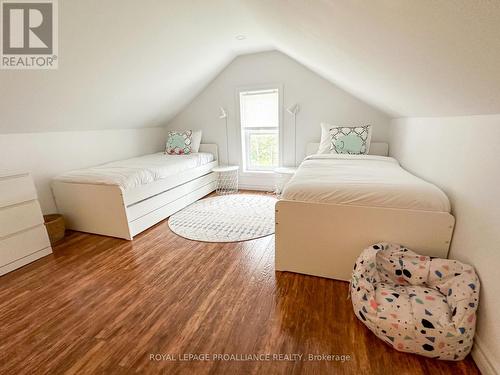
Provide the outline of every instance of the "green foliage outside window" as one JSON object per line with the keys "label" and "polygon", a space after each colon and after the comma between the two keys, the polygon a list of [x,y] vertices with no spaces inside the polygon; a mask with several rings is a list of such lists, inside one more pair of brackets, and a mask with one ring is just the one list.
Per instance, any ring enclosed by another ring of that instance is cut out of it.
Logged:
{"label": "green foliage outside window", "polygon": [[260,169],[269,169],[278,166],[279,154],[278,156],[279,145],[278,134],[269,133],[259,134],[250,134],[250,167]]}

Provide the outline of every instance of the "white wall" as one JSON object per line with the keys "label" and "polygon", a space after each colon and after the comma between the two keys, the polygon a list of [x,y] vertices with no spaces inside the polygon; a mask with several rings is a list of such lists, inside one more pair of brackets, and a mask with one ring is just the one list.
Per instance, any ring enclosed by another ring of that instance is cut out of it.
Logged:
{"label": "white wall", "polygon": [[[481,116],[395,119],[391,124],[391,154],[399,160],[405,168],[419,176],[440,186],[450,198],[456,220],[456,226],[450,253],[450,257],[474,265],[482,283],[479,310],[477,338],[473,356],[484,374],[500,372],[500,322],[499,318],[500,302],[500,158],[498,142],[500,138],[500,115]],[[490,369],[483,355],[490,359]]]}
{"label": "white wall", "polygon": [[52,177],[68,170],[92,166],[111,161],[159,151],[163,149],[164,139],[164,128],[145,128],[141,129],[59,132],[12,134],[0,134],[0,169],[13,170],[27,170],[33,174],[41,206],[44,213],[51,213],[56,211],[55,205],[50,188],[50,181]]}
{"label": "white wall", "polygon": [[[167,125],[167,129],[203,129],[203,142],[213,142],[218,143],[221,161],[226,163],[225,121],[218,119],[219,107],[225,107],[228,112],[229,136],[229,163],[237,164],[240,159],[240,148],[241,144],[238,134],[238,106],[236,92],[237,87],[272,84],[283,84],[283,99],[285,108],[295,103],[300,103],[300,111],[297,117],[297,152],[299,162],[305,155],[306,143],[319,141],[320,133],[320,122],[326,121],[332,124],[370,124],[374,126],[373,140],[384,141],[388,140],[389,118],[386,114],[359,100],[280,52],[273,51],[239,56],[211,82],[204,91]],[[283,110],[284,128],[284,165],[291,166],[294,162],[293,117]],[[240,180],[245,187],[268,187],[273,184],[268,179],[247,177]]]}

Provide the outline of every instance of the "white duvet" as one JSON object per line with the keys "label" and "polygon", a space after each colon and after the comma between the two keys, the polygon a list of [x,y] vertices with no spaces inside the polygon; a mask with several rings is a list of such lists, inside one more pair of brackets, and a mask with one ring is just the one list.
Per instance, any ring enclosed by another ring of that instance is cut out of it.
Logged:
{"label": "white duvet", "polygon": [[301,164],[296,173],[286,185],[282,194],[282,199],[307,202],[341,204],[363,206],[450,212],[450,204],[446,195],[438,187],[419,178],[404,170],[394,158],[388,157],[368,155],[344,155],[319,154],[310,156]]}
{"label": "white duvet", "polygon": [[170,155],[162,153],[155,153],[134,158],[112,162],[94,167],[71,171],[63,174],[56,177],[55,180],[64,182],[79,183],[114,185],[120,186],[124,190],[129,189],[161,179],[167,178],[181,172],[207,164],[214,160],[214,156],[209,153],[194,153],[186,155]]}

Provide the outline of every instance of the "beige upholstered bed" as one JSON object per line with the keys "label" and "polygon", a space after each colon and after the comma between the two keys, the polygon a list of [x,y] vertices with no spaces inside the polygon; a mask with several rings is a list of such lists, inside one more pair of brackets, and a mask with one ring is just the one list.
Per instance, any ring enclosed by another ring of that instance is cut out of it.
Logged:
{"label": "beige upholstered bed", "polygon": [[[281,200],[276,204],[276,270],[297,272],[348,281],[355,260],[362,250],[373,243],[385,241],[403,244],[408,247],[416,249],[422,254],[446,258],[454,226],[454,219],[450,212],[450,205],[447,197],[440,189],[402,169],[397,161],[386,156],[388,147],[383,143],[374,143],[370,152],[377,155],[355,156],[309,155],[284,189]],[[318,144],[309,144],[308,154],[314,153]]]}

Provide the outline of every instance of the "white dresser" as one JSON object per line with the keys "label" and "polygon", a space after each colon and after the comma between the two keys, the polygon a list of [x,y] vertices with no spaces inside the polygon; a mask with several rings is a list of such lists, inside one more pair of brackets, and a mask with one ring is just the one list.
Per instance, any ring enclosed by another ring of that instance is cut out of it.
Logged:
{"label": "white dresser", "polygon": [[10,172],[0,171],[0,275],[4,274],[51,253],[52,251],[46,230],[43,222],[43,218],[32,178],[28,172]]}

